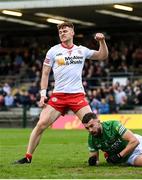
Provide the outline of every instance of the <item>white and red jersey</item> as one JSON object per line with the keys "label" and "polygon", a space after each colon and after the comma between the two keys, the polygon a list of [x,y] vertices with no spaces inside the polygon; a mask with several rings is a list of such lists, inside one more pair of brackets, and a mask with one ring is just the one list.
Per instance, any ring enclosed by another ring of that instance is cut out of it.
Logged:
{"label": "white and red jersey", "polygon": [[96,50],[91,50],[83,46],[81,46],[73,45],[70,49],[66,48],[61,44],[58,44],[49,49],[49,50],[46,55],[46,57],[44,61],[44,65],[48,65],[48,66],[52,67],[54,75],[55,82],[55,86],[53,92],[73,93],[78,93],[83,92],[84,94],[84,89],[82,83],[82,71],[84,64],[85,59],[89,59],[93,54],[95,51]]}

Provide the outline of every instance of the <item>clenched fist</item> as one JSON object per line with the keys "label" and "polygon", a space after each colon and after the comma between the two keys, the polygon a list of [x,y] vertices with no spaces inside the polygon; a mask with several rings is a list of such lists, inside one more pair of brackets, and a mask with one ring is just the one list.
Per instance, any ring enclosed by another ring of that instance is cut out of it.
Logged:
{"label": "clenched fist", "polygon": [[100,33],[97,33],[94,38],[98,41],[105,40],[105,38],[104,34]]}

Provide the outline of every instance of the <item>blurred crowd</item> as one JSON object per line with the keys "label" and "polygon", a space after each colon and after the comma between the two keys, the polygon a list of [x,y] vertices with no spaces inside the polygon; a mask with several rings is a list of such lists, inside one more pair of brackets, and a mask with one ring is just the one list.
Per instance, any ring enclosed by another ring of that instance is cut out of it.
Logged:
{"label": "blurred crowd", "polygon": [[[110,86],[108,86],[104,83],[99,87],[92,89],[89,88],[86,81],[83,81],[84,86],[85,84],[86,96],[91,106],[93,111],[97,112],[101,114],[116,113],[120,111],[118,110],[132,110],[136,106],[142,105],[142,82],[141,82],[137,80],[132,83],[132,85],[129,81],[124,87],[124,85],[120,85],[118,82]],[[31,107],[37,107],[40,96],[39,93],[40,88],[39,86],[36,82],[32,82],[28,87],[24,87],[24,86],[20,88],[13,87],[13,88],[7,83],[0,87],[0,109],[3,110],[7,110],[12,107],[21,107],[26,106],[30,108]],[[51,81],[49,88],[47,92],[47,96],[50,97],[54,85],[54,81]]]}
{"label": "blurred crowd", "polygon": [[[132,109],[138,105],[142,105],[142,78],[135,80],[130,81],[129,76],[125,85],[118,82],[108,84],[106,81],[107,77],[112,73],[117,73],[117,75],[126,76],[131,72],[135,76],[141,76],[142,70],[142,48],[141,43],[139,39],[123,40],[116,39],[114,40],[108,39],[109,55],[108,59],[105,61],[96,61],[86,60],[83,71],[83,84],[86,92],[86,96],[91,106],[93,111],[97,111],[102,114],[113,113],[117,113],[121,109]],[[0,76],[1,80],[0,87],[0,110],[7,109],[14,107],[20,107],[24,106],[33,107],[37,107],[39,99],[40,81],[42,65],[44,59],[47,51],[53,45],[58,43],[58,38],[44,37],[37,39],[32,37],[30,38],[10,39],[6,38],[1,39],[0,44]],[[81,44],[93,49],[97,49],[98,45],[94,39],[90,36],[86,36],[82,39],[76,38],[75,40],[78,45]],[[51,94],[54,86],[53,73],[51,72],[49,87],[47,92],[48,98]],[[15,83],[19,81],[19,84]]]}

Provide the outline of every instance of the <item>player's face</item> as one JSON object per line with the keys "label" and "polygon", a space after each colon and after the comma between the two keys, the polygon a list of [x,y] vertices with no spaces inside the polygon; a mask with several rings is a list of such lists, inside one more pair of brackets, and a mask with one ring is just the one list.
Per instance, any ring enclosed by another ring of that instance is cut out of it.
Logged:
{"label": "player's face", "polygon": [[93,120],[95,119],[91,119],[89,122],[84,124],[85,127],[89,132],[90,133],[95,136],[96,136],[96,137],[101,135],[102,133],[102,127],[100,121],[97,119]]}
{"label": "player's face", "polygon": [[71,28],[66,26],[60,29],[59,30],[59,37],[62,43],[63,42],[64,42],[72,40],[72,39],[74,35],[74,30]]}

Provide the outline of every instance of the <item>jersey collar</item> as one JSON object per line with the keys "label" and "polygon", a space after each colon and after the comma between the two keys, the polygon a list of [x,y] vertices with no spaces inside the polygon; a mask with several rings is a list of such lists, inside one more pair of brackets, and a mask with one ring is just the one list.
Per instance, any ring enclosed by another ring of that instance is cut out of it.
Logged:
{"label": "jersey collar", "polygon": [[74,45],[74,44],[71,46],[69,47],[65,46],[62,42],[61,45],[63,48],[70,49],[72,49]]}

